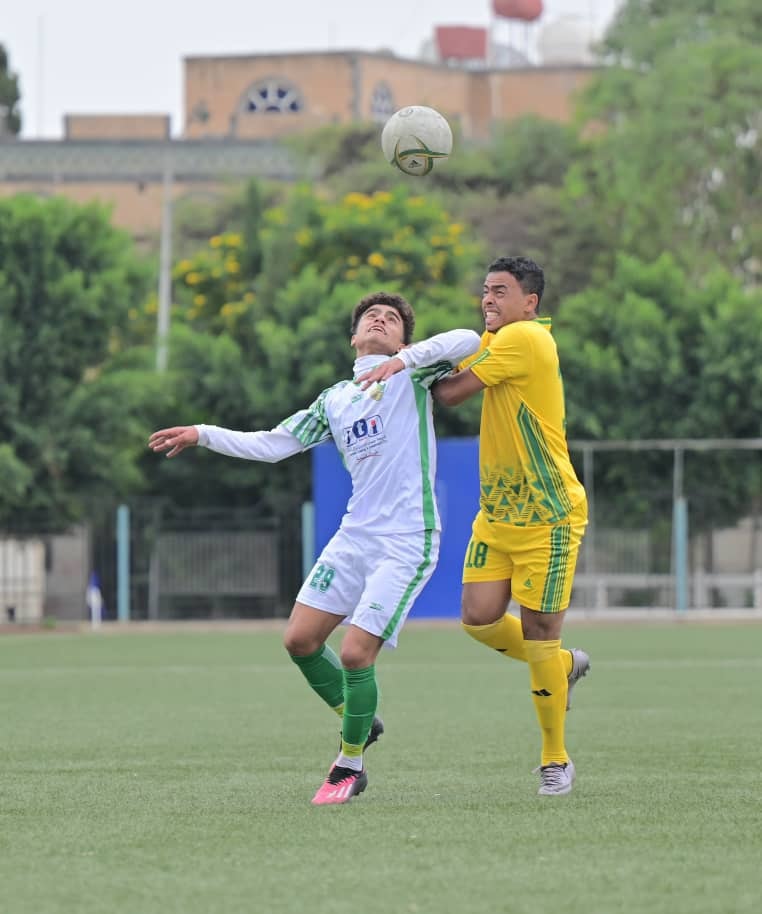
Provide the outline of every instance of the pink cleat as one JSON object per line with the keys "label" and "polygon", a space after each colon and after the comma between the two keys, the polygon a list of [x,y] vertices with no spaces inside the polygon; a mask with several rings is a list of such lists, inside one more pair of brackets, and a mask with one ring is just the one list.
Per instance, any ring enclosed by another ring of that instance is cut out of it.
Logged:
{"label": "pink cleat", "polygon": [[353,797],[363,792],[367,786],[368,780],[366,770],[358,771],[348,768],[334,765],[325,781],[312,799],[312,805],[334,805],[347,803]]}

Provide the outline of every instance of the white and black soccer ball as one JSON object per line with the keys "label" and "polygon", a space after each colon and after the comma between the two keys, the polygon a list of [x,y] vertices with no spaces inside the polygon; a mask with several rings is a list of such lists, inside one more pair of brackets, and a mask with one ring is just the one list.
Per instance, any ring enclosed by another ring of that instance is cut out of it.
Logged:
{"label": "white and black soccer ball", "polygon": [[444,116],[434,109],[426,106],[410,106],[401,109],[394,113],[385,124],[381,137],[382,150],[387,161],[407,174],[421,176],[430,173],[436,161],[446,159],[452,151],[453,139],[451,128]]}

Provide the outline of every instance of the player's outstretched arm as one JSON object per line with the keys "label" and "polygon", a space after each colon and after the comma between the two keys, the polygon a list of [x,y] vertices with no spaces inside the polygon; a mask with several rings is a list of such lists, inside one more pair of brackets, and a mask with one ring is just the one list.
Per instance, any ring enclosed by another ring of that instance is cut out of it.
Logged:
{"label": "player's outstretched arm", "polygon": [[149,448],[156,452],[167,452],[166,456],[170,458],[176,456],[187,447],[196,446],[199,439],[198,430],[194,425],[168,428],[155,431],[150,437],[148,443]]}
{"label": "player's outstretched arm", "polygon": [[242,432],[215,426],[201,425],[169,428],[154,432],[149,439],[149,447],[156,452],[166,451],[168,457],[174,457],[187,447],[198,445],[227,456],[273,463],[291,456],[305,449],[305,444],[297,437],[282,426],[269,431]]}
{"label": "player's outstretched arm", "polygon": [[423,368],[441,362],[448,362],[454,366],[478,350],[480,343],[480,336],[472,330],[458,329],[435,335],[404,348],[395,356],[377,366],[357,379],[364,391],[373,383],[383,381],[405,368]]}
{"label": "player's outstretched arm", "polygon": [[244,459],[274,463],[299,453],[331,437],[331,431],[324,404],[330,389],[326,389],[308,408],[293,414],[271,430],[239,431],[217,426],[202,424],[164,429],[154,432],[149,439],[149,447],[156,452],[167,451],[167,456],[172,457],[188,446],[198,445],[224,455]]}

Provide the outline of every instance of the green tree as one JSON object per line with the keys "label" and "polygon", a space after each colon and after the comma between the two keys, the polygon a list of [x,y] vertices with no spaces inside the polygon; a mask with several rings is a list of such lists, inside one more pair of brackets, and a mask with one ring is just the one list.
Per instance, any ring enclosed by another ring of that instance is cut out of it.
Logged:
{"label": "green tree", "polygon": [[605,269],[613,260],[613,253],[596,208],[589,199],[573,200],[563,188],[542,185],[532,188],[525,194],[518,193],[503,197],[473,195],[455,205],[463,223],[469,227],[470,233],[479,239],[488,253],[487,260],[503,255],[519,253],[533,258],[542,265],[546,276],[546,285],[542,303],[542,314],[554,314],[563,299],[588,287],[598,274],[605,274]]}
{"label": "green tree", "polygon": [[525,115],[506,122],[497,123],[488,145],[465,144],[456,148],[450,160],[432,172],[428,182],[434,187],[443,188],[453,192],[477,191],[483,194],[491,193],[501,198],[513,194],[522,195],[539,186],[559,186],[563,184],[567,170],[582,154],[582,146],[575,127],[542,118],[535,115]]}
{"label": "green tree", "polygon": [[762,83],[762,13],[756,0],[627,0],[603,43],[604,66],[586,94],[583,115],[594,129],[588,160],[575,167],[568,186],[595,199],[606,231],[622,249],[649,260],[671,249],[685,266],[720,264],[757,282],[762,274],[758,253],[762,239],[760,213],[762,121],[760,117],[759,88]]}
{"label": "green tree", "polygon": [[[564,301],[557,316],[556,333],[564,371],[570,437],[583,439],[696,438],[745,438],[762,436],[762,295],[743,291],[737,279],[719,269],[700,283],[683,271],[673,256],[665,254],[650,264],[622,255],[610,280]],[[653,521],[658,511],[669,511],[671,500],[672,452],[640,452],[597,457],[596,490],[610,507],[610,520],[638,525]],[[692,517],[695,527],[734,521],[748,510],[750,495],[759,494],[759,458],[718,451],[686,462],[686,490],[693,495]]]}
{"label": "green tree", "polygon": [[[307,402],[301,403],[294,396],[281,413],[270,405],[269,387],[280,378],[266,379],[251,363],[248,353],[227,333],[209,334],[181,325],[172,332],[170,370],[162,378],[162,388],[167,396],[158,414],[154,409],[152,428],[175,424],[217,424],[243,430],[269,428]],[[165,460],[147,451],[144,439],[140,469],[148,481],[147,492],[183,506],[244,506],[278,516],[284,512],[284,506],[296,506],[309,495],[309,458],[299,456],[275,465],[226,458],[201,449],[191,459]]]}
{"label": "green tree", "polygon": [[244,183],[232,182],[219,192],[204,192],[190,193],[173,201],[173,251],[179,260],[191,257],[208,242],[209,238],[231,232],[241,234],[244,241],[244,250],[242,256],[251,274],[258,271],[258,259],[261,255],[258,242],[261,226],[263,211],[287,195],[288,187],[274,182],[264,182],[253,178]]}
{"label": "green tree", "polygon": [[6,135],[16,136],[20,133],[22,121],[19,108],[20,96],[18,77],[10,69],[9,59],[4,45],[0,44],[0,139]]}
{"label": "green tree", "polygon": [[128,313],[146,295],[146,271],[132,252],[130,238],[110,225],[107,212],[95,205],[77,206],[62,199],[46,200],[20,196],[0,202],[0,441],[0,463],[6,483],[0,505],[0,523],[7,528],[26,521],[46,528],[61,528],[83,516],[87,505],[99,498],[126,493],[141,482],[134,466],[139,446],[144,446],[145,432],[141,418],[146,403],[159,403],[161,392],[138,370],[111,364],[128,322]]}

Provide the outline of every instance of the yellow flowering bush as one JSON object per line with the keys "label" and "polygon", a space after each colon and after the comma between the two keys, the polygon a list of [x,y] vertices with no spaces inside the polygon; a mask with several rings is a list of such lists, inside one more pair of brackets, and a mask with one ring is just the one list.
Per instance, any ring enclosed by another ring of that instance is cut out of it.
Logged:
{"label": "yellow flowering bush", "polygon": [[[438,202],[424,195],[411,195],[407,186],[373,193],[351,192],[336,200],[306,185],[293,187],[280,205],[261,209],[254,232],[245,238],[238,230],[216,233],[194,255],[180,259],[173,270],[173,326],[180,322],[203,334],[230,334],[254,361],[276,356],[283,361],[282,345],[294,334],[307,334],[303,344],[313,352],[318,338],[332,351],[345,352],[346,323],[351,304],[369,292],[382,288],[401,292],[413,302],[419,315],[419,325],[436,330],[466,321],[472,301],[470,278],[478,251],[466,238],[463,226],[453,222]],[[254,237],[262,255],[254,264],[247,257],[247,241]],[[426,316],[426,303],[443,306],[436,319]],[[303,372],[302,360],[288,371]]]}
{"label": "yellow flowering bush", "polygon": [[210,237],[207,247],[199,251],[191,258],[185,258],[176,264],[173,273],[173,318],[184,321],[197,329],[215,333],[226,332],[236,333],[238,322],[242,320],[255,301],[254,292],[241,281],[240,251],[242,246],[242,236],[236,232],[227,232]]}

